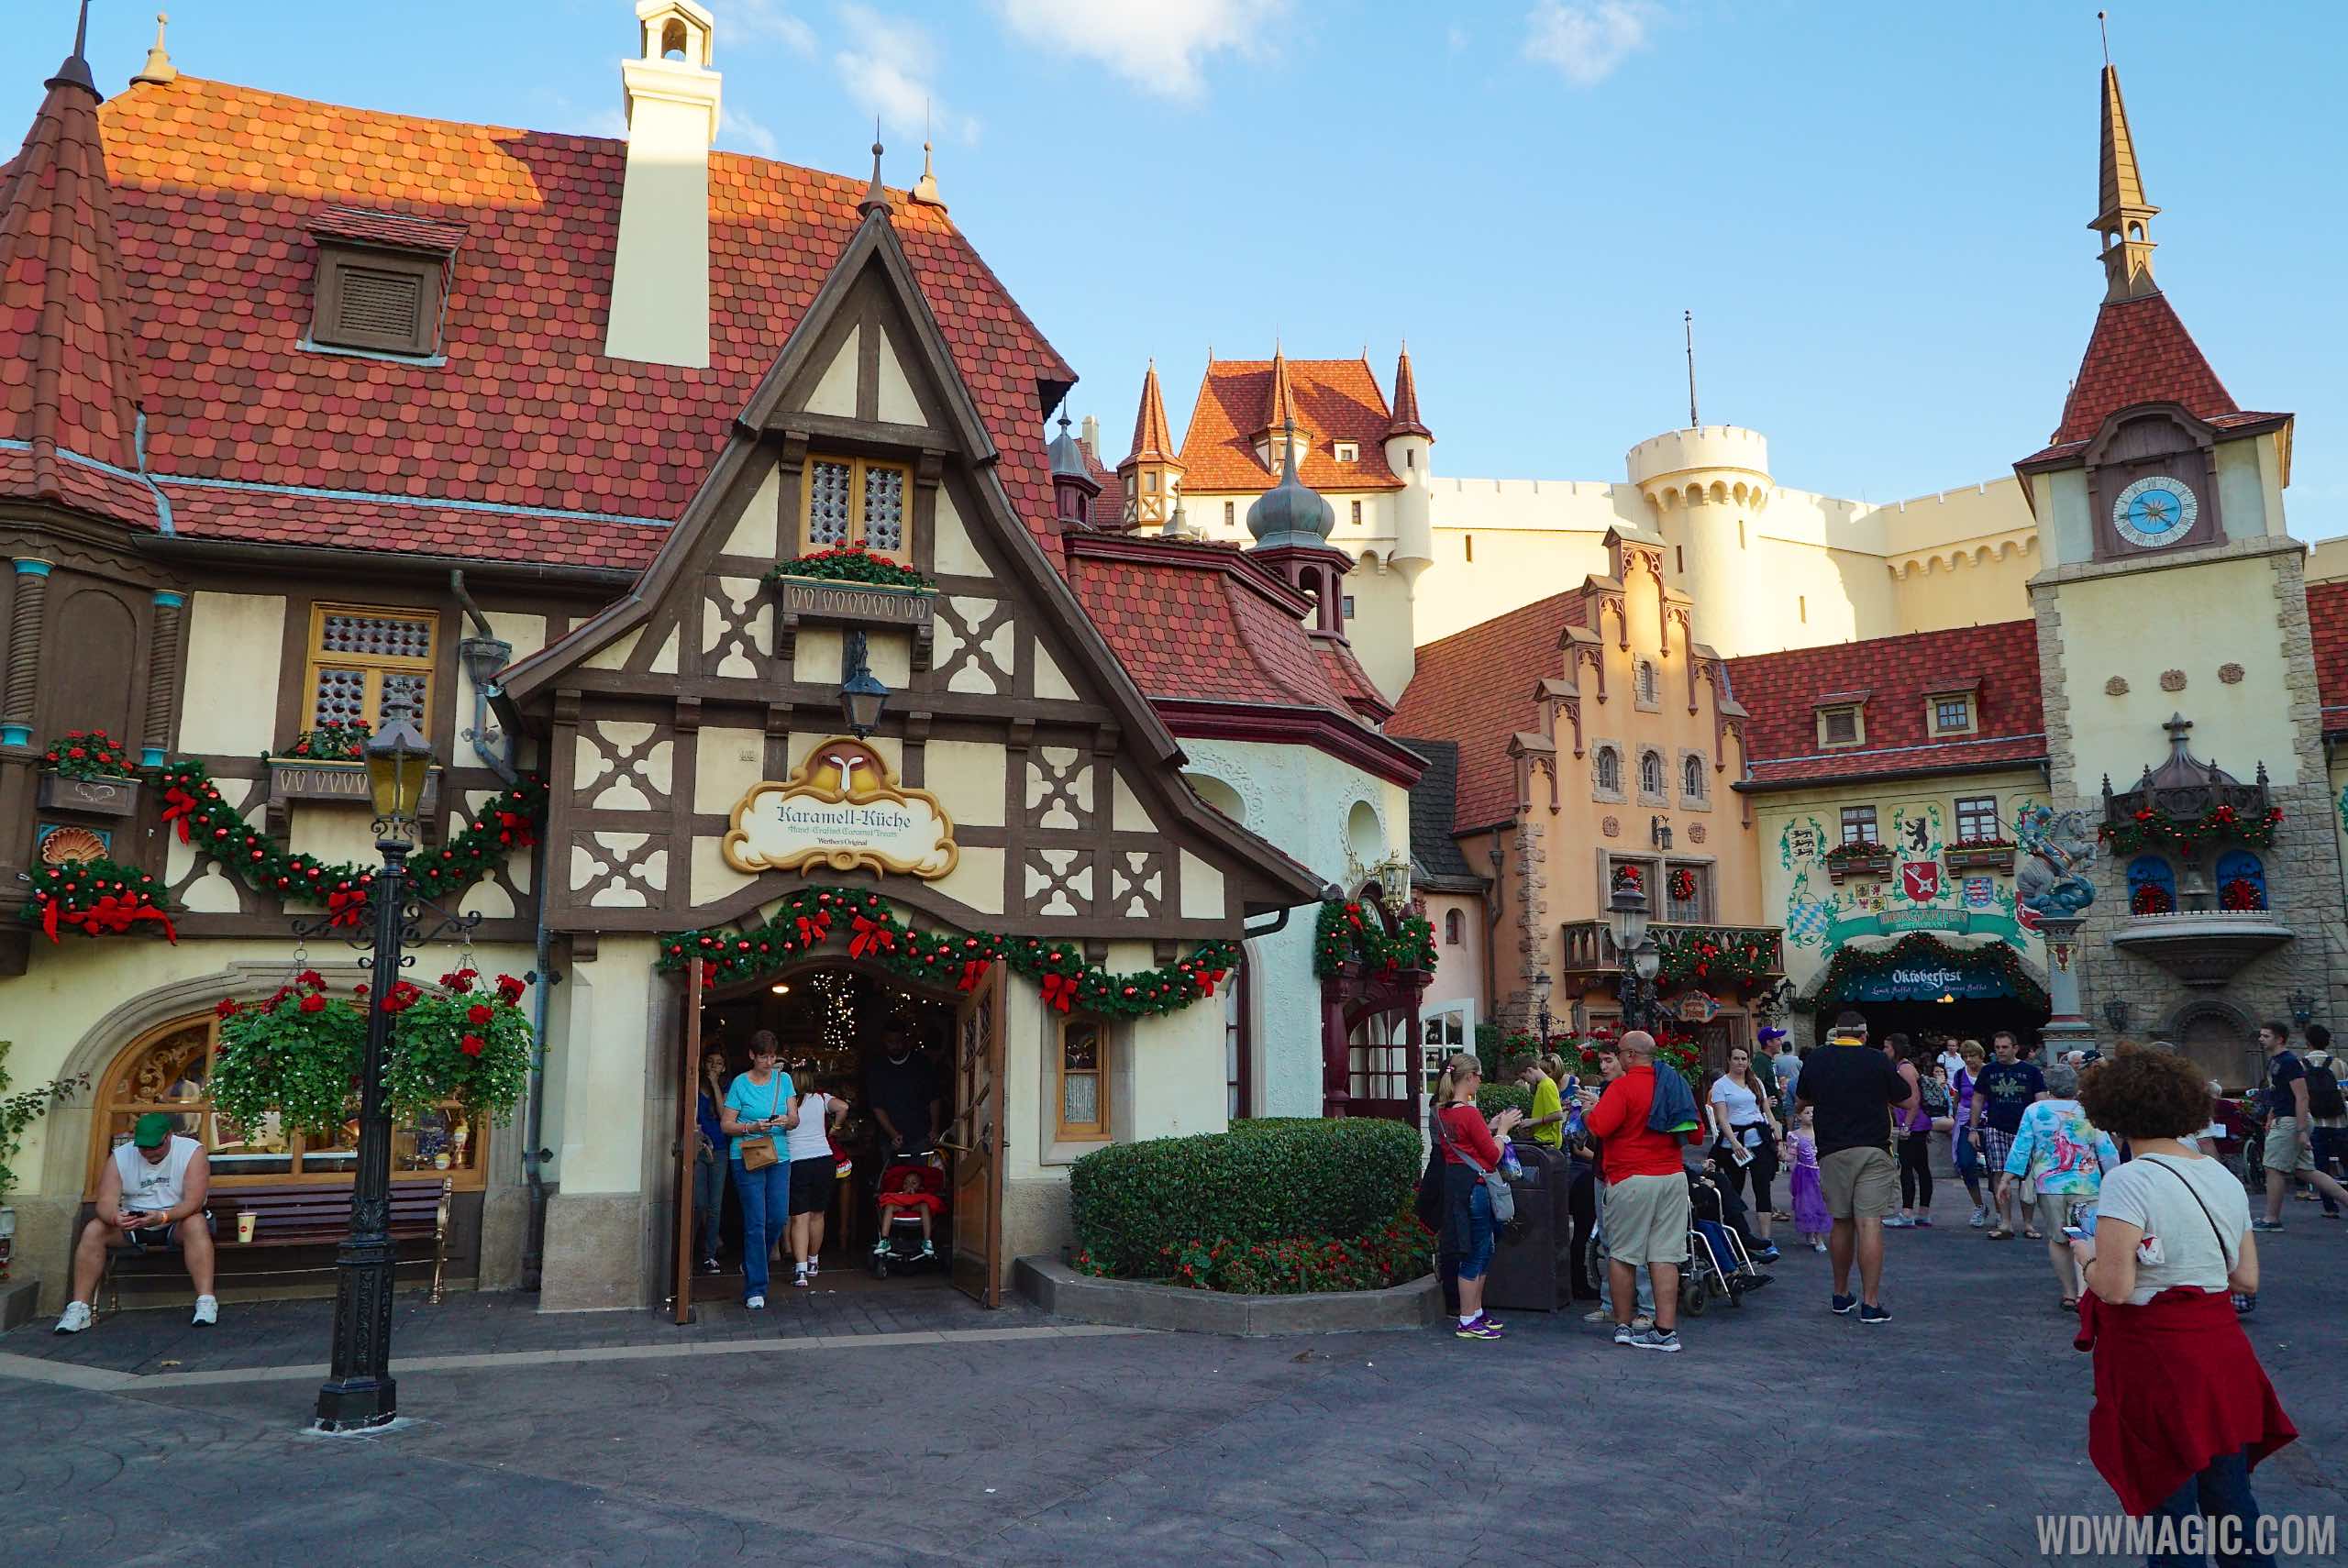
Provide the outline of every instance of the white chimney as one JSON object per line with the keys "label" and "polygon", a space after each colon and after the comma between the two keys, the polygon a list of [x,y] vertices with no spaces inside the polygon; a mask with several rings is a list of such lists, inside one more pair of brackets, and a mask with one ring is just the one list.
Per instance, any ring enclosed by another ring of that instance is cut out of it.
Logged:
{"label": "white chimney", "polygon": [[628,146],[604,351],[613,358],[703,369],[710,363],[708,155],[719,125],[721,75],[712,68],[714,17],[695,0],[638,0],[639,57],[622,62]]}

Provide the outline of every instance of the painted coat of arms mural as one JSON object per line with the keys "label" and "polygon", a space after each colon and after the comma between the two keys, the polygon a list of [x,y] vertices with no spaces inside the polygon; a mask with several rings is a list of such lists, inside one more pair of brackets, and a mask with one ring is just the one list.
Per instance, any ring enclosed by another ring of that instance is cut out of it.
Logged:
{"label": "painted coat of arms mural", "polygon": [[[1818,816],[1796,816],[1780,829],[1778,865],[1789,877],[1782,922],[1789,944],[1825,955],[1853,937],[1883,937],[1918,929],[1996,935],[2017,945],[2026,944],[2037,921],[2017,899],[2014,883],[1992,875],[1951,875],[1944,855],[1951,843],[1939,802],[1921,801],[1891,805],[1883,842],[1891,850],[1892,868],[1886,876],[1829,877],[1827,855],[1841,840]],[[2016,804],[2017,819],[2041,808],[2026,801]]]}

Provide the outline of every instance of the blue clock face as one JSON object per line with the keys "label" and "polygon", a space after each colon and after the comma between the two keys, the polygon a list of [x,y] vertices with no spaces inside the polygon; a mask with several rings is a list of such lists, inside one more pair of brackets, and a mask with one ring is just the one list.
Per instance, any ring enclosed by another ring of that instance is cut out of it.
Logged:
{"label": "blue clock face", "polygon": [[2190,533],[2198,518],[2198,499],[2189,484],[2171,476],[2155,476],[2135,481],[2125,488],[2114,502],[2112,514],[2113,526],[2124,538],[2140,547],[2156,548],[2175,544]]}

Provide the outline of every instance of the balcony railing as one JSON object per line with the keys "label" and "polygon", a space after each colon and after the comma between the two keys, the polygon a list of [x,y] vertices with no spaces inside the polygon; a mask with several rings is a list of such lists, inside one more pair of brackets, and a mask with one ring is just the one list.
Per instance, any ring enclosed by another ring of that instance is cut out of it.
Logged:
{"label": "balcony railing", "polygon": [[[1671,955],[1678,949],[1708,942],[1728,953],[1739,953],[1748,944],[1761,948],[1767,970],[1757,978],[1773,980],[1783,976],[1782,930],[1775,926],[1753,927],[1710,922],[1651,922],[1647,928],[1657,947],[1667,955],[1663,982],[1667,991],[1673,987]],[[1589,978],[1618,975],[1622,967],[1621,951],[1614,939],[1611,921],[1600,919],[1567,922],[1563,927],[1563,973],[1566,977]]]}

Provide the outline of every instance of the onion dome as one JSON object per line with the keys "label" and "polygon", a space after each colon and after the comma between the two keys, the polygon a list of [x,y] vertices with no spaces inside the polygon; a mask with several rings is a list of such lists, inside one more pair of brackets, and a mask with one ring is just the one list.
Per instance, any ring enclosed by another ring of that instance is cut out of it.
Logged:
{"label": "onion dome", "polygon": [[1048,446],[1049,470],[1054,477],[1079,477],[1098,488],[1098,481],[1093,479],[1082,445],[1070,432],[1070,419],[1064,412],[1059,420],[1059,434]]}
{"label": "onion dome", "polygon": [[1335,525],[1334,506],[1302,481],[1294,420],[1290,418],[1283,432],[1284,457],[1280,481],[1249,505],[1246,518],[1246,525],[1257,547],[1326,546]]}

